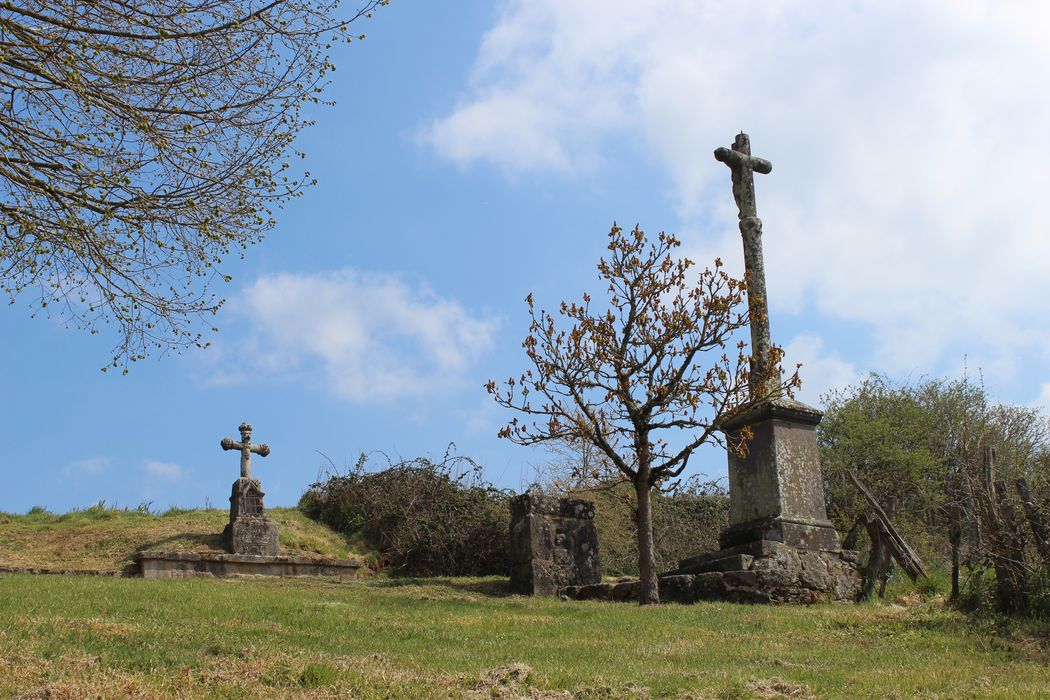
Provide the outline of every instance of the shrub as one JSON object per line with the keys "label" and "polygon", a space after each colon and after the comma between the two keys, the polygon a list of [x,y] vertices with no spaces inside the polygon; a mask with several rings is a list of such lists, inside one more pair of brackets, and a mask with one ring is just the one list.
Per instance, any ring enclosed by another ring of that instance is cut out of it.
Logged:
{"label": "shrub", "polygon": [[506,494],[480,479],[481,467],[470,458],[446,455],[438,464],[424,457],[390,463],[380,471],[370,470],[368,455],[362,455],[355,466],[343,474],[334,473],[312,485],[302,497],[298,506],[306,515],[352,537],[358,537],[380,554],[380,565],[399,575],[418,576],[450,576],[506,574],[509,569],[509,514]]}
{"label": "shrub", "polygon": [[[714,485],[692,479],[670,492],[653,494],[653,526],[657,571],[675,570],[680,560],[719,548],[718,536],[728,523],[728,498],[724,490]],[[596,505],[595,525],[598,531],[603,574],[613,576],[638,574],[637,532],[633,521],[634,489],[626,481],[589,488],[574,489],[570,495],[594,501]]]}
{"label": "shrub", "polygon": [[929,598],[941,595],[945,595],[950,589],[950,574],[941,568],[930,570],[929,576],[919,578],[915,584],[915,590],[925,598]]}
{"label": "shrub", "polygon": [[996,611],[996,583],[994,571],[990,568],[980,567],[970,571],[968,576],[964,578],[956,604],[959,609],[969,612],[986,613]]}
{"label": "shrub", "polygon": [[1050,622],[1050,567],[1045,566],[1029,577],[1028,582],[1028,599],[1031,615]]}

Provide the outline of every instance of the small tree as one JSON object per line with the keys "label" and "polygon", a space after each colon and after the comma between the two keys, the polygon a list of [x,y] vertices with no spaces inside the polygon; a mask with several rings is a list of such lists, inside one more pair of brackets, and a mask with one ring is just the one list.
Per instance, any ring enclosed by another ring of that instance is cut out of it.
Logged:
{"label": "small tree", "polygon": [[[626,234],[615,223],[609,234],[610,259],[598,262],[599,277],[608,283],[609,306],[593,311],[590,296],[584,293],[582,304],[562,302],[559,314],[571,324],[567,330],[559,328],[554,316],[542,310],[537,314],[532,295],[526,297],[532,322],[523,346],[533,366],[517,380],[510,378],[501,387],[491,380],[486,387],[499,404],[530,416],[522,422],[515,418],[498,434],[518,444],[529,445],[552,441],[579,440],[591,443],[634,485],[642,604],[659,603],[652,525],[651,490],[683,473],[694,450],[711,441],[739,451],[746,451],[746,441],[728,445],[717,426],[746,401],[750,367],[742,340],[732,349],[738,331],[749,322],[743,307],[745,284],[723,272],[720,259],[690,282],[692,261],[673,255],[680,244],[674,236],[661,233],[652,243],[638,227]],[[762,400],[798,385],[797,374],[785,382],[763,381],[768,396],[751,397]],[[770,352],[770,375],[779,375],[782,350],[774,346]]]}
{"label": "small tree", "polygon": [[216,270],[224,257],[257,242],[275,224],[271,211],[313,183],[308,173],[296,175],[290,164],[295,136],[310,123],[302,107],[318,101],[330,71],[329,46],[337,39],[351,40],[348,25],[387,0],[360,0],[360,9],[341,21],[334,17],[339,0],[150,0],[124,1],[12,0],[0,4],[0,98],[5,106],[0,112],[0,292],[11,300],[28,297],[30,305],[95,332],[99,323],[113,323],[120,330],[112,365],[142,358],[148,350],[201,344],[195,324],[215,313],[223,301],[211,292],[212,283],[230,278]]}

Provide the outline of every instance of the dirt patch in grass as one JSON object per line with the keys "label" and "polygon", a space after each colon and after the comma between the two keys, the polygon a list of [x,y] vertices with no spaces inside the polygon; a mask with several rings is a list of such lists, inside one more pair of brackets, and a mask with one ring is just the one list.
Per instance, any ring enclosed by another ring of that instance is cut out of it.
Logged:
{"label": "dirt patch in grass", "polygon": [[770,700],[784,698],[794,698],[810,700],[816,697],[806,685],[797,684],[777,678],[771,679],[752,679],[747,684],[747,689],[753,693],[755,697],[765,700]]}

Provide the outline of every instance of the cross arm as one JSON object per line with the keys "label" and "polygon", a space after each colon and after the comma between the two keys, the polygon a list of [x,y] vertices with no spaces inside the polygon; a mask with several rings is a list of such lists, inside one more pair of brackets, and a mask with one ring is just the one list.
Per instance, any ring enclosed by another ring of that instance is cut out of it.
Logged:
{"label": "cross arm", "polygon": [[724,147],[720,147],[714,151],[715,159],[734,169],[747,167],[756,172],[763,174],[770,174],[772,167],[772,163],[768,160],[746,154]]}
{"label": "cross arm", "polygon": [[259,444],[255,445],[251,445],[250,451],[262,457],[267,457],[270,453],[270,447],[266,444]]}
{"label": "cross arm", "polygon": [[229,438],[223,438],[220,443],[221,448],[228,451],[231,450],[239,450],[243,449],[243,445]]}

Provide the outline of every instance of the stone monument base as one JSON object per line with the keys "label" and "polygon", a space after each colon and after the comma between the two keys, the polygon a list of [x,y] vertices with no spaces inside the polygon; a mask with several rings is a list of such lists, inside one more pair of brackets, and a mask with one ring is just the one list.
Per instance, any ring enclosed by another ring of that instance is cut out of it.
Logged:
{"label": "stone monument base", "polygon": [[[861,589],[861,573],[855,552],[845,550],[832,552],[800,550],[780,542],[763,540],[703,555],[681,562],[678,570],[659,576],[659,593],[662,602],[694,603],[705,599],[746,603],[794,603],[807,604],[831,601],[855,601]],[[614,583],[603,583],[586,586],[572,586],[562,589],[561,594],[575,600],[599,600],[630,601],[638,599],[638,581],[631,580]]]}
{"label": "stone monument base", "polygon": [[232,554],[216,552],[170,552],[142,551],[134,556],[143,577],[149,579],[164,578],[218,577],[243,576],[303,576],[330,577],[345,580],[354,579],[358,570],[364,565],[362,561],[325,558],[313,558],[286,556],[259,556]]}
{"label": "stone monument base", "polygon": [[838,535],[831,521],[796,517],[772,516],[730,526],[721,532],[719,543],[723,550],[734,548],[751,542],[768,541],[780,542],[796,548],[813,551],[838,551],[840,547]]}
{"label": "stone monument base", "polygon": [[235,554],[274,557],[279,554],[279,534],[277,525],[263,514],[259,516],[241,516],[230,522],[223,531],[223,540],[228,551]]}

